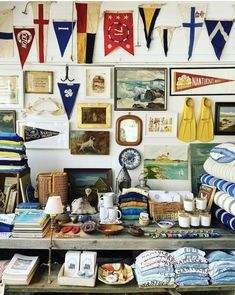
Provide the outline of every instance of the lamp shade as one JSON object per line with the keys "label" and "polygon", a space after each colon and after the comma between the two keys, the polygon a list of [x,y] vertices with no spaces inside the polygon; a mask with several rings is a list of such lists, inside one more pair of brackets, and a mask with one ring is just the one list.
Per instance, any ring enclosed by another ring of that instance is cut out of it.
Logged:
{"label": "lamp shade", "polygon": [[49,197],[45,208],[44,211],[47,214],[54,215],[58,214],[63,213],[63,206],[61,201],[61,197],[59,196],[53,196]]}

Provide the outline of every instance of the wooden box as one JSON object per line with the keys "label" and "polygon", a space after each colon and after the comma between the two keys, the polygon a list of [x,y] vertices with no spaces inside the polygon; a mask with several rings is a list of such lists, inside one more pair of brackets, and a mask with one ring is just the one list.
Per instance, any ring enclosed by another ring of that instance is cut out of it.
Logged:
{"label": "wooden box", "polygon": [[183,203],[179,202],[157,202],[149,201],[149,205],[150,217],[156,220],[163,218],[171,219],[177,221],[178,219],[178,211],[182,210],[183,208]]}

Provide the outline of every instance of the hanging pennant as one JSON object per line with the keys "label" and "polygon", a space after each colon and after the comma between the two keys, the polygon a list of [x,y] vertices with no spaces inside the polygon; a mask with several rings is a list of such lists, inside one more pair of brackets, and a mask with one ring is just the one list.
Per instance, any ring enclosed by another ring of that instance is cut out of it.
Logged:
{"label": "hanging pennant", "polygon": [[141,5],[137,8],[139,8],[139,12],[143,22],[144,26],[144,30],[146,42],[146,45],[148,49],[150,48],[150,44],[152,40],[151,36],[154,29],[155,23],[161,9],[162,4],[157,4],[149,5],[145,4],[147,5]]}
{"label": "hanging pennant", "polygon": [[162,45],[164,49],[165,56],[167,56],[169,47],[170,47],[171,42],[173,34],[176,28],[177,27],[169,26],[158,26],[157,29],[159,33],[162,44]]}
{"label": "hanging pennant", "polygon": [[209,37],[215,53],[219,61],[222,54],[225,45],[229,37],[233,23],[233,20],[205,20],[206,25]]}
{"label": "hanging pennant", "polygon": [[68,119],[70,120],[73,109],[76,99],[77,95],[80,85],[79,83],[72,83],[74,84],[68,83],[57,83],[58,87],[60,91],[61,96],[64,106]]}
{"label": "hanging pennant", "polygon": [[14,49],[13,42],[13,29],[12,31],[13,23],[13,9],[9,9],[7,10],[1,10],[0,13],[0,58],[6,58],[13,57],[13,47]]}
{"label": "hanging pennant", "polygon": [[61,55],[62,58],[64,54],[64,53],[70,38],[73,32],[73,30],[75,25],[75,21],[57,21],[53,20],[53,24],[59,47]]}
{"label": "hanging pennant", "polygon": [[105,56],[115,49],[120,46],[134,56],[133,23],[133,15],[131,11],[120,12],[104,11],[104,40]]}
{"label": "hanging pennant", "polygon": [[36,36],[38,51],[39,62],[43,64],[46,60],[47,45],[48,31],[48,27],[50,14],[50,10],[51,2],[50,2],[44,1],[46,2],[30,2],[32,7],[34,19],[34,23],[36,26],[35,30],[36,32]]}
{"label": "hanging pennant", "polygon": [[33,127],[25,125],[24,127],[23,125],[23,137],[25,142],[28,142],[51,137],[56,136],[60,134],[60,132],[56,131],[49,130],[40,128]]}
{"label": "hanging pennant", "polygon": [[195,6],[190,5],[186,4],[178,4],[182,21],[182,26],[184,29],[185,35],[187,39],[187,40],[189,40],[188,57],[188,61],[191,57],[193,52],[194,45],[195,47],[196,45],[200,35],[203,24],[204,19],[206,14],[207,4],[199,4]]}
{"label": "hanging pennant", "polygon": [[23,70],[23,67],[26,61],[32,45],[34,38],[35,34],[35,30],[34,28],[18,27],[14,27],[14,33],[17,46],[19,54],[21,65]]}
{"label": "hanging pennant", "polygon": [[93,63],[93,56],[96,34],[97,30],[100,11],[101,2],[92,2],[88,3],[75,3],[77,12],[77,63]]}

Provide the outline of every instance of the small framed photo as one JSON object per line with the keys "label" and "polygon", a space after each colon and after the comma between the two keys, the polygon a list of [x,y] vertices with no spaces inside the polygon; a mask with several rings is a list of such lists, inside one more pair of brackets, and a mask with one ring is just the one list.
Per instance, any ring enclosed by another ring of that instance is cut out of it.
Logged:
{"label": "small framed photo", "polygon": [[111,126],[111,104],[97,103],[98,104],[92,103],[82,103],[78,104],[78,127],[81,128],[110,128]]}
{"label": "small framed photo", "polygon": [[214,133],[217,135],[235,135],[235,103],[233,102],[216,102],[215,105],[215,129]]}
{"label": "small framed photo", "polygon": [[211,207],[213,203],[214,198],[216,191],[216,187],[204,184],[202,184],[199,189],[198,197],[201,198],[206,198],[207,200],[207,211],[210,211]]}
{"label": "small framed photo", "polygon": [[46,94],[52,94],[53,92],[53,72],[51,71],[25,71],[25,93]]}
{"label": "small framed photo", "polygon": [[177,113],[170,113],[166,112],[162,113],[163,112],[158,112],[152,113],[152,112],[146,114],[145,127],[145,136],[148,137],[176,137],[177,135]]}
{"label": "small framed photo", "polygon": [[85,74],[86,80],[86,89],[85,94],[87,98],[110,98],[111,96],[111,68],[105,67],[88,67],[90,68],[86,68],[85,72],[87,73]]}
{"label": "small framed photo", "polygon": [[16,111],[12,110],[0,110],[0,132],[16,133]]}
{"label": "small framed photo", "polygon": [[5,109],[19,109],[24,107],[23,83],[23,72],[18,70],[1,70],[0,77],[0,108]]}

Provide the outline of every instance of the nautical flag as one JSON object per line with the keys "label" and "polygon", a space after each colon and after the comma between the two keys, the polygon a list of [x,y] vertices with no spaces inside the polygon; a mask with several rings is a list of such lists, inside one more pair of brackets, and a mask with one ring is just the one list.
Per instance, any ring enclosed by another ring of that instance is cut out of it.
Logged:
{"label": "nautical flag", "polygon": [[173,34],[176,28],[177,27],[169,26],[158,26],[157,29],[159,33],[162,44],[162,45],[164,49],[165,56],[167,56],[168,50],[170,46]]}
{"label": "nautical flag", "polygon": [[139,12],[143,22],[144,26],[144,30],[146,42],[146,45],[149,50],[150,46],[150,45],[152,38],[151,38],[153,30],[154,30],[155,23],[160,11],[162,5],[160,4],[149,4],[151,5],[146,4],[144,5],[140,5],[139,8]]}
{"label": "nautical flag", "polygon": [[11,9],[7,9],[9,10],[1,10],[0,13],[0,58],[5,58],[12,57],[13,55],[13,10]]}
{"label": "nautical flag", "polygon": [[72,83],[74,84],[68,83],[57,83],[60,91],[61,96],[68,119],[70,119],[76,99],[77,95],[80,85],[79,83]]}
{"label": "nautical flag", "polygon": [[51,137],[56,136],[60,134],[60,132],[56,131],[49,130],[35,127],[25,125],[22,129],[23,133],[23,138],[25,142],[28,142]]}
{"label": "nautical flag", "polygon": [[200,35],[207,8],[207,4],[198,4],[197,6],[193,6],[185,4],[178,4],[182,21],[182,26],[184,29],[185,35],[187,39],[187,40],[189,40],[188,57],[188,61],[191,57],[193,52],[194,45],[195,47],[196,45]]}
{"label": "nautical flag", "polygon": [[227,41],[229,37],[233,23],[233,20],[205,20],[206,25],[209,37],[213,46],[216,55],[219,61],[222,54],[222,52]]}
{"label": "nautical flag", "polygon": [[51,2],[47,1],[43,2],[30,2],[32,6],[33,13],[34,19],[34,23],[36,26],[35,30],[36,32],[36,36],[38,51],[39,62],[43,64],[46,60],[47,45],[48,31],[48,27],[50,15],[50,8]]}
{"label": "nautical flag", "polygon": [[35,30],[34,28],[18,27],[14,27],[14,33],[16,42],[18,49],[20,60],[22,68],[22,70],[25,63],[31,48],[34,38],[35,34]]}
{"label": "nautical flag", "polygon": [[105,56],[107,55],[116,48],[120,46],[127,51],[133,55],[134,55],[133,24],[133,15],[131,11],[120,12],[104,11],[104,42]]}
{"label": "nautical flag", "polygon": [[62,58],[64,54],[64,53],[70,38],[73,32],[74,27],[75,25],[75,21],[55,21],[54,19],[53,24],[54,28],[58,43],[61,55]]}
{"label": "nautical flag", "polygon": [[92,2],[88,3],[76,3],[77,17],[77,63],[92,63],[93,59],[93,55],[96,35],[98,24],[101,2]]}

